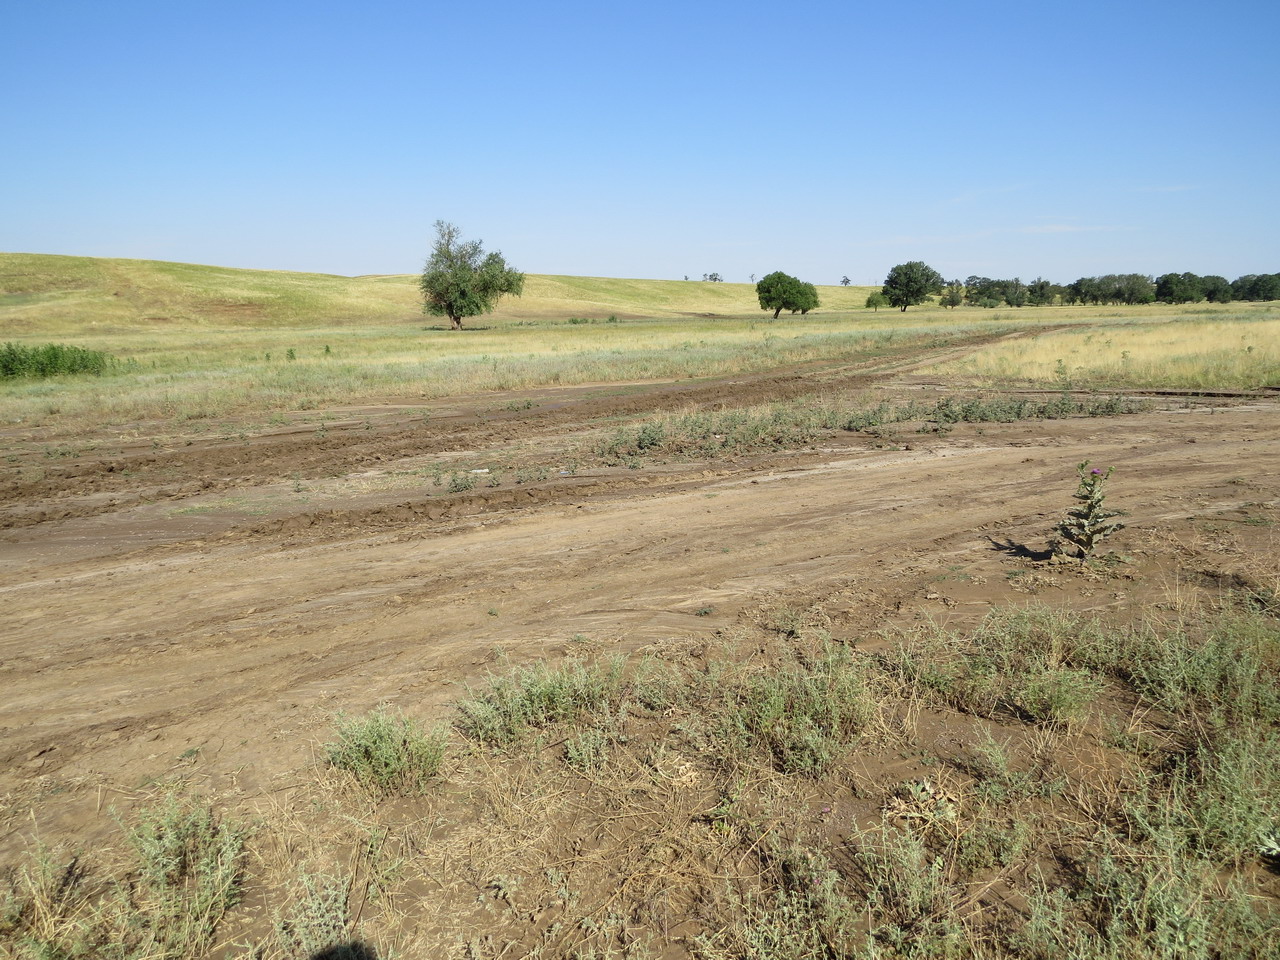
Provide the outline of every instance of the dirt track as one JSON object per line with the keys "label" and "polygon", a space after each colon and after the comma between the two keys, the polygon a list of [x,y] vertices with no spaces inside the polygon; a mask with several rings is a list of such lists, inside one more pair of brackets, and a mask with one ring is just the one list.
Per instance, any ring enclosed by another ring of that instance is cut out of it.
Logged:
{"label": "dirt track", "polygon": [[[1256,579],[1275,569],[1280,473],[1280,402],[1264,397],[1110,418],[958,426],[949,434],[852,435],[803,451],[698,464],[567,468],[577,441],[612,417],[684,405],[729,405],[820,392],[833,396],[872,389],[917,394],[932,389],[901,372],[809,369],[725,382],[545,391],[528,411],[492,395],[428,407],[378,405],[342,412],[323,430],[305,426],[252,438],[190,438],[170,444],[90,438],[92,449],[50,461],[36,444],[16,445],[0,495],[0,602],[5,612],[0,669],[6,695],[0,707],[0,795],[8,795],[0,849],[27,839],[36,808],[45,831],[80,830],[106,794],[127,793],[148,779],[179,772],[202,778],[212,787],[254,795],[294,781],[328,733],[333,715],[390,701],[419,716],[444,716],[447,702],[506,656],[516,663],[583,645],[622,649],[729,628],[773,595],[821,597],[837,636],[856,636],[884,621],[925,615],[972,619],[993,604],[1034,594],[1080,607],[1121,607],[1150,600],[1187,577]],[[1073,488],[1074,466],[1083,459],[1117,466],[1111,496],[1131,515],[1116,548],[1134,559],[1121,581],[1088,580],[1029,567],[1018,555],[1042,549]],[[471,463],[501,449],[548,468],[547,480],[448,494],[421,473],[424,463]]]}

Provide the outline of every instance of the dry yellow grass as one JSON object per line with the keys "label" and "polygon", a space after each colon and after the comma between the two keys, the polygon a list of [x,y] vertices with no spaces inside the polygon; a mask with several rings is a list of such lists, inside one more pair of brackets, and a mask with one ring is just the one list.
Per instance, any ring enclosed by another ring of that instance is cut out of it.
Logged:
{"label": "dry yellow grass", "polygon": [[1140,319],[1096,324],[1084,329],[1049,332],[986,347],[964,358],[939,365],[924,372],[941,376],[959,376],[993,384],[1052,384],[1094,388],[1116,386],[1203,389],[1251,389],[1280,385],[1280,310],[1269,304],[1243,304],[1217,308],[1161,308],[1159,315],[1143,315]]}
{"label": "dry yellow grass", "polygon": [[[416,274],[352,277],[282,271],[254,270],[154,261],[0,253],[0,337],[72,336],[177,325],[221,328],[338,325],[361,323],[412,322],[423,316]],[[603,319],[612,314],[623,317],[754,316],[761,313],[753,285],[710,282],[528,275],[523,297],[504,299],[492,317],[468,320],[472,326],[493,322],[575,317]],[[861,310],[870,287],[819,286],[823,314]]]}

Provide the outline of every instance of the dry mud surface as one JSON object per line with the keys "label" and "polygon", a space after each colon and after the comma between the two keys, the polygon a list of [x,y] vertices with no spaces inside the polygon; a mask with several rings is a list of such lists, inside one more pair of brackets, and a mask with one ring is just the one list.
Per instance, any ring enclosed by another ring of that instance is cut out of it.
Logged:
{"label": "dry mud surface", "polygon": [[[627,650],[731,627],[776,597],[820,597],[836,637],[867,636],[884,624],[924,617],[967,624],[995,605],[1034,597],[1083,609],[1137,607],[1184,589],[1274,578],[1280,481],[1280,406],[1274,398],[1161,399],[1151,411],[1122,417],[957,425],[950,433],[918,433],[913,423],[879,436],[849,433],[803,450],[629,469],[602,465],[577,453],[624,415],[693,406],[709,409],[819,392],[828,397],[930,397],[943,386],[893,373],[815,367],[726,381],[580,388],[417,405],[375,403],[251,436],[151,437],[146,430],[84,438],[54,450],[37,438],[10,436],[0,499],[0,683],[0,788],[4,860],[25,849],[34,836],[91,839],[114,828],[106,812],[158,778],[179,774],[222,796],[262,797],[306,777],[338,711],[359,712],[386,701],[424,719],[447,716],[447,704],[503,661],[522,663],[582,647]],[[1130,559],[1117,578],[1085,578],[1035,561],[1074,489],[1075,465],[1084,459],[1116,467],[1110,501],[1130,514],[1114,548]],[[490,459],[513,464],[499,485],[454,493],[432,481],[432,468],[469,469]],[[536,472],[515,483],[519,463]]]}

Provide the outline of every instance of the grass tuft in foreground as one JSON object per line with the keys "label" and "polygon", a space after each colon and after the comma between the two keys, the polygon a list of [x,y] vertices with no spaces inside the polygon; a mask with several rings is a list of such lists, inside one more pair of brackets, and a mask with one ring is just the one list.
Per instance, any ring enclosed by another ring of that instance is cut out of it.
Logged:
{"label": "grass tuft in foreground", "polygon": [[105,879],[96,875],[80,854],[60,858],[49,850],[40,851],[31,865],[15,874],[5,895],[0,931],[23,960],[54,958],[104,957],[116,960],[185,960],[200,957],[212,946],[215,934],[226,913],[239,901],[244,868],[245,829],[235,824],[218,820],[207,805],[171,796],[156,806],[142,810],[127,830],[134,861],[126,879]]}

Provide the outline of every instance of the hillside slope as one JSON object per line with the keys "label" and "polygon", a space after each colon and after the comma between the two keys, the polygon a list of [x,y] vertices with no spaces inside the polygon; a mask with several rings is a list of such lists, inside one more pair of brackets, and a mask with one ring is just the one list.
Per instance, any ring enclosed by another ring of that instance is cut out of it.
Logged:
{"label": "hillside slope", "polygon": [[[324,274],[240,269],[159,261],[0,253],[0,334],[69,334],[81,329],[130,328],[177,324],[220,326],[310,326],[358,322],[391,323],[417,320],[422,316],[415,275],[348,277]],[[579,317],[642,317],[759,315],[760,311],[752,284],[579,277],[530,274],[522,298],[504,300],[494,316],[508,320]],[[819,286],[824,311],[860,309],[871,287]]]}

